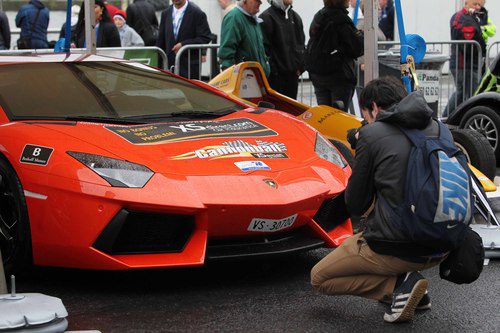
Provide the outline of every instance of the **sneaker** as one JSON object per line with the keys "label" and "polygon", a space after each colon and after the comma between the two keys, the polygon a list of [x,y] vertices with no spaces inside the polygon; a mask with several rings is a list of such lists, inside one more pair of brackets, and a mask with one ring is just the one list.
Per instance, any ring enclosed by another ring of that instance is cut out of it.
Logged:
{"label": "sneaker", "polygon": [[408,272],[399,286],[395,288],[393,295],[393,299],[390,311],[391,312],[384,315],[384,320],[391,323],[404,322],[411,320],[418,305],[424,296],[429,282],[418,272]]}
{"label": "sneaker", "polygon": [[[416,308],[416,310],[427,310],[431,309],[431,302],[429,294],[428,296],[428,291],[426,290],[424,295],[418,304]],[[379,302],[390,305],[392,305],[392,300],[390,299],[382,299],[384,300],[379,300]]]}
{"label": "sneaker", "polygon": [[426,290],[424,295],[418,304],[416,308],[416,310],[427,310],[431,309],[431,302],[429,294],[428,296],[428,291]]}

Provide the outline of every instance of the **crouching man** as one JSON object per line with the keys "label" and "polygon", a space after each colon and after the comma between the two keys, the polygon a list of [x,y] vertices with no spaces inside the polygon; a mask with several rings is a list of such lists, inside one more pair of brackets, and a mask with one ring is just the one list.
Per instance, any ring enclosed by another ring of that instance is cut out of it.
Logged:
{"label": "crouching man", "polygon": [[345,240],[342,244],[313,267],[311,274],[311,282],[314,289],[319,292],[330,295],[355,295],[392,304],[389,312],[384,315],[385,322],[401,322],[411,320],[415,310],[430,309],[431,303],[427,291],[428,281],[418,272],[439,264],[446,256],[448,252],[440,252],[429,255],[422,255],[417,243],[406,238],[404,233],[393,220],[389,218],[388,205],[393,208],[401,205],[404,197],[408,162],[413,144],[398,127],[420,130],[426,137],[439,137],[440,128],[438,122],[432,119],[432,110],[428,107],[424,98],[420,93],[407,94],[400,81],[389,78],[372,80],[360,94],[360,103],[364,117],[368,124],[360,128],[357,134],[356,155],[352,173],[348,183],[345,195],[347,207],[352,216],[367,215],[365,230]]}

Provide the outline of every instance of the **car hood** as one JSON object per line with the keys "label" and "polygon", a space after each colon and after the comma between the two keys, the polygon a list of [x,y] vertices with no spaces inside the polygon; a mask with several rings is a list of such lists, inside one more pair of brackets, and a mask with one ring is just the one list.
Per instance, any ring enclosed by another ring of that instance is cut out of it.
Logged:
{"label": "car hood", "polygon": [[[154,123],[142,125],[121,125],[90,122],[79,122],[66,125],[39,122],[37,125],[83,141],[97,148],[97,151],[80,151],[86,153],[100,154],[110,157],[117,158],[144,165],[158,173],[190,175],[240,174],[255,170],[279,171],[304,166],[318,159],[314,149],[316,132],[307,125],[293,117],[278,111],[270,110],[260,113],[238,112],[213,120]],[[78,150],[71,147],[67,150]]]}

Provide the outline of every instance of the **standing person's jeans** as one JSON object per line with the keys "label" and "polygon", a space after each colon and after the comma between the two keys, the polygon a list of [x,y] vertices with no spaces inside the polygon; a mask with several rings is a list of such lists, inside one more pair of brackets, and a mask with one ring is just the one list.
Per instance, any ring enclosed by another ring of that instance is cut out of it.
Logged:
{"label": "standing person's jeans", "polygon": [[449,100],[447,105],[443,112],[442,117],[449,117],[455,110],[458,106],[473,95],[478,86],[479,74],[478,70],[464,69],[459,69],[451,68],[450,70],[454,78],[456,87],[456,91],[452,95]]}
{"label": "standing person's jeans", "polygon": [[330,106],[335,107],[334,102],[338,101],[342,101],[344,105],[344,111],[348,111],[355,88],[355,84],[346,83],[340,82],[325,82],[324,80],[318,79],[315,75],[311,75],[311,79],[313,84],[318,105],[326,105]]}

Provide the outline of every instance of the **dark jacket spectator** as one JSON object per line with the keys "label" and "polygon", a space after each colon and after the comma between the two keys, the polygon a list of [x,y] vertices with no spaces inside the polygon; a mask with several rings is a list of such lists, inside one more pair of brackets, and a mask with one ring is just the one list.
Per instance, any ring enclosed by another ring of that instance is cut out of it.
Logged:
{"label": "dark jacket spectator", "polygon": [[0,50],[6,50],[10,49],[11,38],[11,34],[9,24],[8,18],[4,12],[0,10]]}
{"label": "dark jacket spectator", "polygon": [[[324,0],[325,6],[314,17],[309,30],[310,38],[308,45],[308,69],[315,91],[318,104],[334,106],[337,101],[342,101],[346,110],[349,106],[357,80],[356,67],[356,59],[364,54],[364,41],[362,32],[356,29],[348,14],[347,8],[349,4],[349,0]],[[325,64],[325,66],[318,67],[318,64]],[[322,45],[323,41],[328,47]]]}
{"label": "dark jacket spectator", "polygon": [[136,31],[142,38],[146,46],[152,46],[156,45],[158,36],[158,21],[155,13],[155,9],[153,5],[146,0],[136,0],[131,4],[127,7],[126,14],[127,16],[126,23]]}
{"label": "dark jacket spectator", "polygon": [[17,14],[15,21],[17,27],[21,28],[20,38],[31,38],[31,48],[35,49],[46,48],[48,47],[47,34],[47,30],[49,23],[49,11],[40,0],[30,0],[28,4],[21,6]]}
{"label": "dark jacket spectator", "polygon": [[472,96],[478,85],[480,77],[480,65],[485,54],[486,50],[486,44],[482,35],[482,31],[478,20],[476,14],[480,7],[477,1],[473,0],[466,0],[464,8],[453,15],[450,21],[451,40],[455,40],[474,41],[478,42],[482,50],[482,54],[477,52],[479,51],[477,45],[461,45],[451,47],[450,70],[455,80],[456,90],[449,99],[446,107],[443,113],[443,117],[448,117],[453,113],[457,106]]}
{"label": "dark jacket spectator", "polygon": [[394,21],[395,19],[394,14],[395,10],[394,6],[391,1],[387,0],[379,0],[379,27],[384,34],[387,40],[394,40]]}
{"label": "dark jacket spectator", "polygon": [[268,56],[271,70],[269,80],[271,87],[277,91],[291,98],[296,99],[298,88],[298,78],[304,70],[305,39],[302,21],[299,15],[292,9],[291,0],[272,0],[271,7],[264,11],[259,17],[264,21],[261,25],[265,50]]}
{"label": "dark jacket spectator", "polygon": [[[211,32],[208,23],[206,14],[195,4],[186,0],[175,0],[171,6],[162,13],[161,18],[157,46],[165,51],[167,55],[169,68],[175,65],[175,59],[178,51],[183,45],[200,44],[208,44],[211,40]],[[200,64],[198,51],[193,51],[191,54],[189,67],[188,64],[188,56],[189,52],[185,52],[182,56],[180,64],[180,75],[185,77],[194,78],[199,78]],[[175,12],[179,15],[175,21],[173,15],[175,5]]]}
{"label": "dark jacket spectator", "polygon": [[[118,30],[110,17],[106,7],[102,0],[95,0],[95,16],[97,25],[96,26],[96,47],[121,47],[121,42]],[[84,6],[82,6],[79,15],[75,30],[72,37],[72,41],[77,48],[82,48],[86,47],[85,42],[85,13]]]}
{"label": "dark jacket spectator", "polygon": [[[482,31],[479,22],[473,12],[469,11],[468,7],[464,7],[458,12],[453,15],[450,21],[451,40],[473,40],[478,42],[484,53],[486,49],[486,45],[482,35]],[[476,69],[478,65],[477,52],[477,47],[473,48],[470,46],[464,47],[462,46],[457,48],[451,47],[451,53],[450,68],[455,67],[457,64],[459,69],[464,68],[464,62],[467,58],[470,66],[470,61],[472,60],[472,56],[475,58],[474,65]],[[473,55],[470,51],[474,51]],[[458,57],[457,54],[457,50],[458,48]]]}

